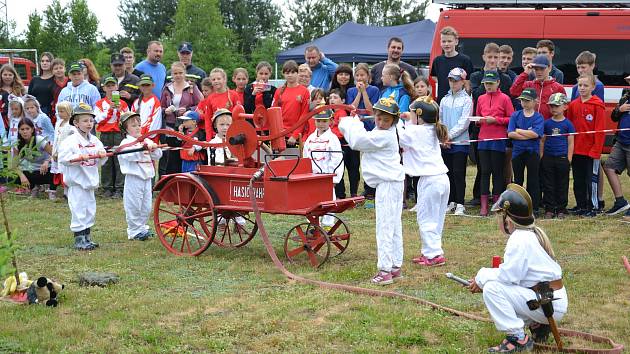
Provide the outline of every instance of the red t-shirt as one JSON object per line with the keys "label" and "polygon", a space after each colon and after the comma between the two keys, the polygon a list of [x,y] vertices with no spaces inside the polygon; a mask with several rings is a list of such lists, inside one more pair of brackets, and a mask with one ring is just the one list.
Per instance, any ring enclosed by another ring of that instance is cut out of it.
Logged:
{"label": "red t-shirt", "polygon": [[[308,89],[300,84],[294,87],[283,87],[277,90],[274,95],[273,106],[281,107],[283,120],[283,128],[286,129],[292,127],[301,117],[309,112],[309,107],[310,95]],[[300,133],[305,133],[308,126],[308,124],[304,124],[302,127],[295,130],[289,135],[296,139]]]}
{"label": "red t-shirt", "polygon": [[212,93],[200,103],[203,117],[206,134],[206,139],[209,141],[214,136],[214,132],[212,128],[212,116],[217,109],[224,108],[232,111],[236,104],[241,102],[236,92],[232,90],[221,93]]}
{"label": "red t-shirt", "polygon": [[238,97],[238,101],[237,99],[239,105],[244,105],[244,91],[240,92],[235,90],[234,91]]}

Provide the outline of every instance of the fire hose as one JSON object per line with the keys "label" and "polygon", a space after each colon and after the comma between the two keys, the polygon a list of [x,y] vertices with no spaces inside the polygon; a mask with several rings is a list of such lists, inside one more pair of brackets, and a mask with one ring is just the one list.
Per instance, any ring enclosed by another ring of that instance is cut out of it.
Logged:
{"label": "fire hose", "polygon": [[[262,215],[257,205],[253,184],[257,180],[263,177],[264,170],[264,166],[254,174],[249,182],[249,195],[255,217],[264,245],[276,268],[288,278],[301,283],[317,286],[326,289],[340,290],[352,293],[363,295],[404,299],[461,317],[473,320],[485,322],[493,322],[489,318],[469,313],[437,304],[421,298],[393,291],[386,291],[382,290],[365,288],[343,284],[327,282],[303,277],[290,272],[279,259],[274,249],[262,219]],[[566,337],[581,338],[596,343],[601,343],[611,347],[608,349],[584,348],[576,347],[565,347],[558,351],[566,353],[614,354],[623,352],[624,345],[615,342],[609,338],[569,329],[559,328],[560,334]],[[555,351],[559,350],[553,345],[535,343],[536,349]]]}

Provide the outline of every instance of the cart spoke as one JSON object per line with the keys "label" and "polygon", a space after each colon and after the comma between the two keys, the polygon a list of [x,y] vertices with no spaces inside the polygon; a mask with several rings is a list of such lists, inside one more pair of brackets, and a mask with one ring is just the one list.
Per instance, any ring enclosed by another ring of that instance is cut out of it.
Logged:
{"label": "cart spoke", "polygon": [[193,194],[185,210],[189,210],[189,209],[192,205],[199,190],[197,189],[195,189]]}
{"label": "cart spoke", "polygon": [[162,212],[172,215],[176,216],[178,214],[175,212],[171,211],[160,208],[158,209],[161,213]]}
{"label": "cart spoke", "polygon": [[301,246],[287,252],[287,255],[289,259],[293,258],[301,253],[305,250],[303,246]]}
{"label": "cart spoke", "polygon": [[319,262],[315,253],[312,251],[308,249],[306,251],[309,258],[310,262],[313,267],[317,267],[319,263]]}

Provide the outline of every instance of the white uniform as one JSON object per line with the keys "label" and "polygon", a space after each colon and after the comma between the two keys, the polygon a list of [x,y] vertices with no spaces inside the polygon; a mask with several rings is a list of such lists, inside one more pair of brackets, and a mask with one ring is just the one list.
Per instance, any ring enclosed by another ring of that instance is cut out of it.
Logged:
{"label": "white uniform", "polygon": [[[145,151],[118,155],[121,173],[125,175],[125,180],[123,196],[124,207],[126,215],[128,240],[139,234],[146,232],[149,228],[147,224],[152,204],[152,189],[151,182],[155,174],[155,169],[153,161],[159,160],[162,155],[162,149],[156,149],[151,152]],[[124,145],[135,141],[135,138],[128,135],[119,144]],[[137,143],[125,149],[132,149],[141,148],[143,144]],[[153,143],[150,139],[145,139],[145,144]]]}
{"label": "white uniform", "polygon": [[[224,165],[227,158],[228,159],[234,159],[228,147],[219,147],[215,149],[215,161],[214,161],[216,165]],[[212,140],[211,138],[210,143],[223,143],[224,141],[218,134]],[[208,165],[212,164],[210,158],[211,153],[210,148],[208,148]]]}
{"label": "white uniform", "polygon": [[[140,98],[136,99],[131,107],[131,111],[136,112],[140,115],[141,121],[141,132],[144,134],[151,131],[160,129],[162,124],[162,108],[159,100],[154,94],[150,97],[144,97],[140,102]],[[153,139],[153,136],[149,137]]]}
{"label": "white uniform", "polygon": [[[317,130],[310,135],[304,143],[303,154],[303,158],[312,158],[312,167],[313,173],[334,173],[333,181],[334,185],[342,181],[344,168],[342,149],[338,137],[329,129],[319,136],[317,134]],[[321,223],[324,226],[333,226],[335,222],[335,218],[331,214],[327,214],[322,218]],[[332,197],[336,200],[335,192],[333,186]],[[333,153],[322,151],[336,151]]]}
{"label": "white uniform", "polygon": [[430,124],[414,125],[409,124],[399,133],[400,143],[404,150],[403,159],[405,173],[412,176],[419,176],[417,188],[417,218],[422,244],[421,252],[426,258],[430,259],[444,254],[442,247],[442,234],[450,190],[450,184],[447,174],[448,170],[442,159],[440,146],[435,130],[435,126]]}
{"label": "white uniform", "polygon": [[[517,229],[510,235],[505,248],[504,261],[498,268],[481,268],[475,278],[477,285],[482,288],[484,301],[497,329],[511,334],[523,331],[524,325],[533,322],[548,323],[541,308],[534,311],[530,310],[525,302],[536,299],[535,292],[529,288],[540,282],[562,279],[562,271],[560,265],[547,254],[540,244],[533,230]],[[554,291],[554,297],[560,300],[553,301],[554,311],[554,320],[559,321],[567,311],[568,304],[566,288]]]}
{"label": "white uniform", "polygon": [[403,259],[403,250],[402,227],[401,219],[404,183],[405,177],[403,167],[400,163],[399,146],[397,140],[396,126],[387,130],[375,129],[371,131],[366,131],[362,122],[355,116],[341,119],[339,127],[351,149],[362,151],[361,164],[364,181],[370,186],[376,188],[375,200],[376,220],[376,229],[378,262],[377,266],[379,270],[390,272],[392,267],[401,267]]}
{"label": "white uniform", "polygon": [[80,133],[76,132],[66,138],[60,146],[58,155],[64,182],[68,189],[67,193],[69,206],[72,216],[70,228],[74,232],[82,231],[94,225],[95,214],[96,210],[96,201],[94,195],[94,191],[99,185],[99,168],[108,158],[100,158],[77,162],[70,162],[70,160],[77,158],[85,154],[94,155],[103,149],[103,144],[93,135],[89,133],[87,139],[83,137]]}
{"label": "white uniform", "polygon": [[54,141],[52,147],[52,155],[54,159],[51,165],[51,173],[61,173],[61,169],[58,162],[58,154],[60,146],[67,137],[76,132],[74,127],[64,120],[59,119],[56,121],[55,128]]}

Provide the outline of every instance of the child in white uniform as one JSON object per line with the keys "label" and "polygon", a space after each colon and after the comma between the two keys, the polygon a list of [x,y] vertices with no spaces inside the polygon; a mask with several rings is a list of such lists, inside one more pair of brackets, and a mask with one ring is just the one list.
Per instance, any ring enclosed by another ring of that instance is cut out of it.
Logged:
{"label": "child in white uniform", "polygon": [[[216,135],[210,141],[210,143],[225,143],[227,132],[232,123],[232,116],[230,110],[223,108],[219,108],[213,115],[212,126]],[[212,148],[208,148],[208,165],[225,165],[237,161],[233,157],[228,147],[224,147]]]}
{"label": "child in white uniform", "polygon": [[[91,240],[90,228],[94,225],[96,206],[94,191],[99,185],[99,167],[107,160],[106,153],[100,140],[90,133],[94,125],[94,116],[91,106],[81,102],[74,110],[69,123],[75,126],[76,132],[65,139],[60,147],[58,155],[61,166],[65,185],[67,186],[68,202],[72,216],[70,228],[74,232],[75,240],[75,248],[79,250],[91,250],[99,246]],[[100,158],[88,159],[88,155],[98,155]],[[77,158],[82,158],[80,162],[70,162]]]}
{"label": "child in white uniform", "polygon": [[372,278],[372,282],[379,285],[391,284],[394,279],[402,277],[403,247],[401,215],[402,209],[404,182],[405,177],[401,160],[397,136],[396,125],[399,118],[399,108],[393,97],[381,98],[374,106],[376,128],[369,132],[365,130],[363,123],[358,116],[342,118],[339,124],[339,128],[351,149],[363,152],[361,162],[363,178],[366,184],[376,189],[375,201],[376,219],[376,230],[378,261],[377,265],[379,272]]}
{"label": "child in white uniform", "polygon": [[[126,220],[128,225],[127,230],[128,239],[143,241],[152,236],[147,224],[152,204],[152,189],[151,182],[155,175],[154,161],[161,159],[162,152],[152,140],[145,138],[143,143],[138,143],[131,145],[124,150],[137,149],[145,146],[146,150],[137,152],[117,155],[121,171],[125,176],[123,198]],[[125,145],[136,141],[141,135],[141,116],[135,112],[126,112],[121,115],[120,122],[120,132],[126,135],[119,145]]]}
{"label": "child in white uniform", "polygon": [[[535,226],[531,198],[525,189],[515,184],[510,184],[491,210],[496,212],[499,229],[508,237],[503,262],[498,268],[481,268],[469,286],[471,292],[483,292],[483,298],[497,329],[508,334],[499,346],[490,348],[490,352],[524,351],[533,349],[533,342],[545,342],[549,335],[550,327],[542,309],[530,310],[526,302],[537,299],[537,293],[531,288],[540,288],[542,282],[548,282],[552,292],[553,317],[555,321],[559,321],[567,311],[568,303],[566,290],[562,283],[562,270],[557,262],[550,242],[543,230]],[[531,328],[532,339],[525,333],[524,328],[526,324]]]}
{"label": "child in white uniform", "polygon": [[[325,110],[314,116],[313,116],[316,130],[310,134],[304,143],[303,154],[303,158],[312,158],[312,167],[313,173],[334,173],[332,197],[336,200],[334,185],[342,181],[344,168],[342,151],[340,142],[338,137],[331,131],[330,127],[334,119],[334,113],[330,110]],[[321,225],[325,227],[332,227],[336,223],[333,214],[327,214],[321,218]]]}
{"label": "child in white uniform", "polygon": [[[56,193],[56,197],[66,194],[65,188],[62,183],[63,179],[61,169],[58,162],[58,154],[60,146],[66,138],[75,132],[74,127],[69,124],[70,116],[71,118],[73,108],[71,102],[64,101],[57,104],[56,109],[58,118],[55,125],[55,130],[54,139],[52,150],[52,156],[51,171],[54,175],[53,181],[57,188]],[[52,196],[51,192],[50,196]]]}
{"label": "child in white uniform", "polygon": [[448,129],[439,122],[439,108],[429,95],[418,99],[410,105],[410,111],[406,117],[410,118],[404,129],[400,131],[400,145],[405,149],[404,160],[404,167],[407,175],[420,177],[416,186],[417,196],[417,221],[421,238],[421,255],[413,259],[413,263],[425,266],[437,266],[444,265],[446,261],[442,247],[442,234],[450,190],[450,184],[447,174],[448,170],[442,159],[440,145],[448,140]]}

